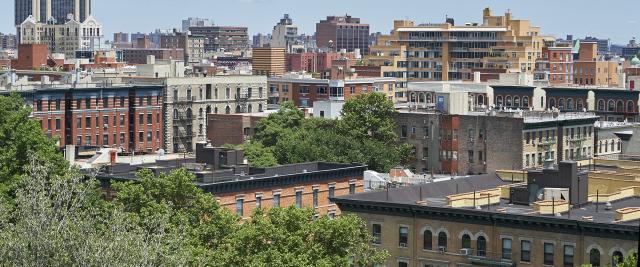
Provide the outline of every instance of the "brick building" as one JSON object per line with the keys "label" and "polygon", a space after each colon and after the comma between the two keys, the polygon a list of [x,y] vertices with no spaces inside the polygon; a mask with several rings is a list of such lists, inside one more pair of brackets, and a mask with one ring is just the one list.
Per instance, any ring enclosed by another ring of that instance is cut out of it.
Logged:
{"label": "brick building", "polygon": [[369,48],[369,33],[370,29],[368,24],[361,23],[360,19],[347,15],[345,16],[330,16],[316,24],[316,43],[318,48],[324,48],[330,51],[339,51],[344,49],[348,52],[354,52],[357,48],[361,54],[368,54]]}
{"label": "brick building", "polygon": [[282,76],[285,72],[285,47],[259,47],[257,48],[253,48],[252,53],[252,71],[254,75],[275,76]]}
{"label": "brick building", "polygon": [[18,47],[18,59],[12,61],[11,65],[13,69],[22,70],[30,70],[39,69],[44,66],[48,66],[49,52],[47,44],[20,44]]}
{"label": "brick building", "polygon": [[[561,162],[558,167],[529,171],[524,183],[508,183],[493,174],[469,177],[414,186],[406,188],[370,192],[333,198],[343,213],[355,214],[363,219],[373,237],[372,246],[389,252],[390,256],[383,264],[387,266],[413,267],[422,266],[444,267],[449,266],[579,266],[586,264],[593,266],[614,266],[630,255],[637,252],[638,226],[638,201],[637,195],[623,195],[626,186],[637,185],[637,174],[631,169],[640,165],[635,160],[628,168],[614,167],[614,171],[593,171],[588,173],[574,162]],[[616,163],[608,160],[607,164]]]}
{"label": "brick building", "polygon": [[124,152],[151,153],[163,147],[164,142],[163,123],[163,94],[162,87],[146,86],[127,86],[117,87],[113,86],[101,88],[94,87],[84,88],[45,88],[20,91],[29,105],[33,107],[33,117],[41,122],[43,130],[50,136],[57,138],[59,146],[63,148],[67,145],[75,145],[81,148],[89,148],[106,147],[121,148]]}
{"label": "brick building", "polygon": [[123,55],[123,61],[124,61],[130,64],[147,64],[147,56],[152,55],[154,56],[156,60],[184,60],[184,49],[162,48],[128,48],[122,49]]}
{"label": "brick building", "polygon": [[151,169],[157,174],[168,172],[176,168],[185,167],[196,176],[196,185],[208,193],[212,193],[218,200],[221,206],[230,210],[244,218],[250,217],[254,209],[263,208],[295,206],[301,208],[313,208],[318,216],[326,215],[333,216],[341,213],[329,198],[363,192],[363,177],[366,166],[359,164],[345,164],[314,162],[279,166],[267,168],[252,168],[244,160],[244,151],[206,146],[202,142],[196,150],[196,158],[177,161],[173,160],[135,166],[122,164],[107,167],[105,171],[98,173],[97,178],[101,180],[108,197],[112,194],[109,184],[113,180],[136,180],[135,171],[146,168]]}
{"label": "brick building", "polygon": [[222,51],[226,52],[243,51],[249,47],[248,29],[247,27],[227,26],[193,26],[188,28],[192,34],[205,37],[204,52],[217,52]]}
{"label": "brick building", "polygon": [[[285,68],[287,72],[303,72],[317,73],[331,68],[334,60],[342,58],[354,59],[354,53],[324,52],[304,52],[302,53],[290,53],[286,54],[286,59]],[[376,75],[375,77],[380,77],[380,75]]]}
{"label": "brick building", "polygon": [[232,144],[236,145],[243,144],[251,139],[255,133],[256,127],[259,121],[266,117],[267,115],[263,113],[255,113],[253,114],[207,114],[207,139],[210,140],[213,146],[222,146],[226,144]]}

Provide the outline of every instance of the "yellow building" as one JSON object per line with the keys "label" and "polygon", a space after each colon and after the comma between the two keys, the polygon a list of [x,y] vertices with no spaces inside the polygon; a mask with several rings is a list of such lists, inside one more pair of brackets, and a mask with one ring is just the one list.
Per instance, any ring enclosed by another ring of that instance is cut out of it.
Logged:
{"label": "yellow building", "polygon": [[285,48],[265,47],[260,48],[254,48],[252,54],[252,66],[254,75],[278,76],[282,76],[285,72]]}
{"label": "yellow building", "polygon": [[379,37],[376,44],[371,46],[369,55],[365,57],[366,64],[374,66],[382,66],[383,77],[395,77],[402,81],[422,81],[473,80],[473,72],[477,71],[486,74],[492,74],[508,72],[517,72],[534,73],[536,59],[542,58],[542,49],[545,41],[553,38],[540,36],[540,28],[532,26],[529,20],[512,19],[512,15],[509,11],[503,16],[493,16],[487,7],[483,12],[483,20],[482,24],[470,23],[456,26],[452,19],[442,24],[423,24],[417,25],[412,21],[402,20],[394,21],[394,28],[390,35],[384,35]]}

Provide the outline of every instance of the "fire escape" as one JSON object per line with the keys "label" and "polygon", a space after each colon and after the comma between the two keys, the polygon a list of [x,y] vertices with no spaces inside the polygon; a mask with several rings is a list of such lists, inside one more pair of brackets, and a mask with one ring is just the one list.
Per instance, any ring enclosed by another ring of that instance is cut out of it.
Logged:
{"label": "fire escape", "polygon": [[186,97],[173,97],[173,103],[174,108],[173,115],[173,149],[174,153],[192,152],[193,144],[192,146],[193,136],[193,98],[189,89]]}
{"label": "fire escape", "polygon": [[236,109],[236,113],[246,113],[249,100],[251,97],[251,88],[245,89],[241,89],[239,87],[236,93],[236,105],[237,103]]}

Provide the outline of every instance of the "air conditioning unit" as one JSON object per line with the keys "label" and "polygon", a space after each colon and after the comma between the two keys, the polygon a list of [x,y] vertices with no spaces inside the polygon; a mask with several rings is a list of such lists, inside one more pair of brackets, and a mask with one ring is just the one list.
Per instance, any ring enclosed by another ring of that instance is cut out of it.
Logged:
{"label": "air conditioning unit", "polygon": [[105,129],[109,127],[109,125],[105,123],[104,125],[103,123],[103,126]]}
{"label": "air conditioning unit", "polygon": [[460,255],[467,255],[467,256],[472,254],[472,252],[470,248],[464,248],[460,250]]}
{"label": "air conditioning unit", "polygon": [[474,143],[475,139],[474,141],[474,138],[470,138],[469,141],[472,143]]}
{"label": "air conditioning unit", "polygon": [[407,247],[407,243],[401,243],[398,245],[402,248],[406,248]]}
{"label": "air conditioning unit", "polygon": [[442,246],[439,246],[438,249],[441,254],[444,254],[446,251],[446,247]]}

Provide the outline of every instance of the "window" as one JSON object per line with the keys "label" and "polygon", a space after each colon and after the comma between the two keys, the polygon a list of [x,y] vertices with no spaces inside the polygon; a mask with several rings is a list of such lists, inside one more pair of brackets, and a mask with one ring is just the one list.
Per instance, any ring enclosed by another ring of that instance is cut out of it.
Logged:
{"label": "window", "polygon": [[425,126],[426,127],[423,127],[424,138],[426,139],[429,138],[430,134],[430,130],[429,127]]}
{"label": "window", "polygon": [[76,121],[76,128],[80,129],[81,127],[82,129],[82,118],[77,118]]}
{"label": "window", "polygon": [[447,234],[444,232],[440,232],[438,235],[438,246],[439,250],[447,252]]}
{"label": "window", "polygon": [[521,261],[524,262],[530,262],[531,260],[531,242],[527,240],[522,240],[521,243]]}
{"label": "window", "polygon": [[147,142],[152,142],[152,131],[148,131],[147,134]]}
{"label": "window", "polygon": [[402,126],[401,127],[401,138],[406,138],[407,136],[407,127],[408,126],[404,125]]}
{"label": "window", "polygon": [[313,191],[313,207],[316,208],[318,207],[318,198],[319,190],[318,188],[314,188]]}
{"label": "window", "polygon": [[398,267],[408,267],[408,263],[407,262],[399,261],[398,263]]}
{"label": "window", "polygon": [[125,124],[125,115],[120,115],[120,126],[124,126]]}
{"label": "window", "polygon": [[122,146],[125,142],[125,135],[124,133],[120,133],[120,138],[119,136],[120,142],[120,143]]}
{"label": "window", "polygon": [[262,195],[258,195],[258,193],[255,197],[255,199],[256,209],[262,208],[261,207],[262,199]]}
{"label": "window", "polygon": [[544,259],[543,261],[545,265],[553,265],[554,263],[554,244],[550,243],[544,243]]}
{"label": "window", "polygon": [[296,208],[301,208],[302,206],[302,191],[296,191],[295,196],[295,204]]}
{"label": "window", "polygon": [[103,139],[102,144],[104,145],[108,145],[109,143],[108,134],[104,134],[103,137]]}
{"label": "window", "polygon": [[427,158],[428,160],[429,155],[429,151],[428,147],[423,147],[422,156],[422,158],[426,160]]}
{"label": "window", "polygon": [[60,99],[56,99],[55,102],[55,110],[60,110],[61,108],[61,101]]}
{"label": "window", "polygon": [[481,256],[482,257],[486,256],[486,239],[484,236],[480,236],[477,240],[477,256]]}
{"label": "window", "polygon": [[328,193],[329,203],[333,203],[333,201],[331,199],[332,197],[333,199],[335,191],[335,187],[334,185],[330,185],[328,189]]}
{"label": "window", "polygon": [[512,249],[512,240],[508,238],[503,238],[502,241],[502,259],[510,260],[511,259]]}
{"label": "window", "polygon": [[61,120],[58,118],[56,118],[55,121],[55,128],[58,132],[61,128]]}
{"label": "window", "polygon": [[598,249],[594,248],[590,250],[589,257],[589,263],[590,263],[592,267],[599,267],[600,265],[600,252]]}
{"label": "window", "polygon": [[147,124],[152,124],[153,122],[153,114],[147,114]]}
{"label": "window", "polygon": [[356,184],[354,183],[350,183],[349,186],[349,194],[355,194],[356,192]]}
{"label": "window", "polygon": [[242,216],[244,215],[244,210],[243,208],[244,204],[244,200],[242,199],[237,199],[236,202],[236,211],[237,215]]}
{"label": "window", "polygon": [[141,130],[141,132],[139,132],[138,136],[138,140],[140,143],[144,142],[144,134]]}
{"label": "window", "polygon": [[461,247],[464,249],[470,249],[471,247],[471,239],[469,235],[468,234],[464,234],[462,237],[461,242]]}
{"label": "window", "polygon": [[144,124],[144,114],[139,114],[139,124]]}
{"label": "window", "polygon": [[124,107],[125,103],[125,98],[123,95],[121,98],[120,96],[120,100],[119,103],[120,107]]}
{"label": "window", "polygon": [[473,150],[469,150],[468,153],[468,162],[470,163],[474,163],[474,152]]}
{"label": "window", "polygon": [[376,244],[381,244],[381,238],[382,228],[381,224],[372,224],[372,229],[373,243]]}
{"label": "window", "polygon": [[408,243],[408,227],[401,226],[400,228],[399,226],[399,247],[406,248]]}
{"label": "window", "polygon": [[423,234],[423,249],[426,250],[433,250],[433,243],[432,232],[429,230],[425,230]]}
{"label": "window", "polygon": [[614,251],[612,255],[612,266],[617,266],[624,261],[624,257],[622,253],[619,251]]}
{"label": "window", "polygon": [[[563,265],[567,267],[573,267],[574,265],[574,246],[570,245],[565,245],[564,248],[564,254],[563,261]],[[545,243],[545,247],[546,249],[546,245]]]}
{"label": "window", "polygon": [[280,193],[276,193],[275,195],[274,193],[273,200],[273,207],[277,207],[276,208],[280,207]]}

